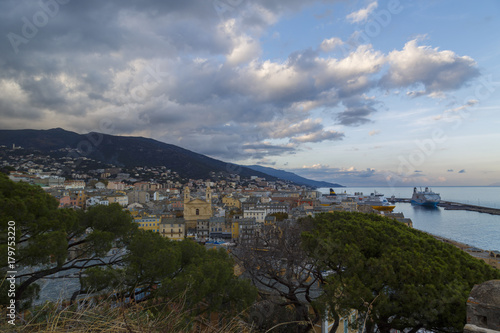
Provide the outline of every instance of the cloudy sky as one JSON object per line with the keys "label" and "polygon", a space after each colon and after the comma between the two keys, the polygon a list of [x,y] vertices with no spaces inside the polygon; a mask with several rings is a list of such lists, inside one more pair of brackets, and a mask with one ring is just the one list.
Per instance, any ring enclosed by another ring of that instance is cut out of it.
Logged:
{"label": "cloudy sky", "polygon": [[292,171],[302,176],[349,185],[487,185],[500,182],[500,3],[495,0],[473,2],[468,0],[416,1],[402,0],[318,1],[296,0],[118,0],[114,1],[80,0],[1,0],[0,5],[0,129],[46,129],[58,127],[82,133],[97,131],[112,134],[150,137],[233,163],[262,165]]}

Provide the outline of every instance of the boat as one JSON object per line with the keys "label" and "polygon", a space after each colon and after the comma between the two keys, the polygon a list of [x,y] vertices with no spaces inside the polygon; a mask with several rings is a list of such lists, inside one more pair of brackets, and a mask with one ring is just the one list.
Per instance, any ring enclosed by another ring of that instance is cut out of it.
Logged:
{"label": "boat", "polygon": [[339,204],[347,198],[347,193],[336,193],[334,189],[330,188],[329,194],[328,195],[324,194],[318,198],[320,202],[320,205],[325,206],[329,206],[333,204]]}
{"label": "boat", "polygon": [[375,191],[374,192],[369,195],[370,196],[365,196],[361,193],[355,193],[355,194],[358,198],[358,204],[361,205],[369,205],[374,209],[380,211],[391,212],[395,207],[395,205],[391,205],[384,195]]}
{"label": "boat", "polygon": [[413,204],[432,207],[437,207],[438,204],[441,200],[440,194],[434,192],[427,187],[422,191],[421,189],[419,190],[418,191],[416,187],[414,187],[413,194],[411,199],[411,203]]}

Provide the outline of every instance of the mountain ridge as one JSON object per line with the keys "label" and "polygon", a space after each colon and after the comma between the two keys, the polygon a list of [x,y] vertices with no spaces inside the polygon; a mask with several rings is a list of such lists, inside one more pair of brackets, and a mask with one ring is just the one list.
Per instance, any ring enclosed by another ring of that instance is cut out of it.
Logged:
{"label": "mountain ridge", "polygon": [[[0,144],[10,146],[14,145],[29,149],[37,150],[47,153],[63,149],[71,149],[67,156],[76,157],[87,157],[105,163],[115,165],[119,167],[128,168],[140,166],[164,166],[178,173],[181,177],[194,179],[209,178],[211,172],[220,172],[224,174],[238,174],[244,177],[256,176],[270,180],[282,179],[293,181],[287,178],[281,178],[273,175],[271,171],[265,172],[248,167],[222,161],[167,143],[150,138],[135,136],[122,136],[93,132],[85,134],[80,134],[59,128],[44,130],[27,129],[17,130],[0,130]],[[326,184],[295,175],[299,181],[297,184],[315,187],[326,187],[322,186],[306,185],[309,183]]]}
{"label": "mountain ridge", "polygon": [[59,128],[45,130],[35,130],[31,129],[19,130],[0,130],[0,144],[10,146],[14,144],[23,148],[37,150],[47,153],[57,150],[70,148],[74,150],[67,155],[73,157],[88,157],[109,164],[113,164],[119,167],[128,168],[140,166],[164,166],[178,173],[181,177],[194,179],[209,178],[211,172],[221,172],[227,174],[238,174],[245,177],[255,176],[266,177],[266,174],[219,160],[170,144],[158,141],[151,138],[112,135],[95,132],[80,134]]}

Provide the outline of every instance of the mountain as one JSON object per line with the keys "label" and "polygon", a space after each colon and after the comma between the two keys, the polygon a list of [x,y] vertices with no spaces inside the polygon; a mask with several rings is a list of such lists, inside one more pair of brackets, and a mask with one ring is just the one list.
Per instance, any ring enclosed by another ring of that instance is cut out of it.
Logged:
{"label": "mountain", "polygon": [[148,138],[140,137],[117,136],[99,133],[78,134],[59,128],[47,130],[0,130],[0,144],[10,147],[14,144],[25,149],[38,150],[48,154],[62,154],[56,150],[68,148],[74,150],[63,153],[71,158],[86,157],[108,164],[113,164],[120,167],[127,168],[139,166],[164,166],[178,173],[181,177],[194,179],[209,178],[211,172],[221,172],[225,174],[238,174],[243,177],[257,176],[271,180],[275,180],[276,178],[249,168],[228,163],[202,155],[174,145],[168,144]]}
{"label": "mountain", "polygon": [[317,188],[326,187],[345,187],[338,184],[322,181],[318,181],[307,179],[303,177],[299,176],[294,173],[282,170],[278,170],[273,168],[256,165],[251,165],[247,167],[252,169],[284,180],[288,180],[300,185],[304,185]]}

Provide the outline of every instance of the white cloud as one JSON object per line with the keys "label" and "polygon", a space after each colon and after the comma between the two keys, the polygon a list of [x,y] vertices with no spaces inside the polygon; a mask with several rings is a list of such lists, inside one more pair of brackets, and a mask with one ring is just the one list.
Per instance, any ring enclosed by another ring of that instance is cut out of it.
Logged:
{"label": "white cloud", "polygon": [[315,133],[311,133],[291,138],[291,141],[294,142],[306,143],[307,142],[320,142],[328,140],[341,140],[345,136],[344,133],[339,132],[329,130],[331,131],[319,131]]}
{"label": "white cloud", "polygon": [[455,108],[449,109],[446,110],[445,113],[455,113],[459,112],[476,105],[476,104],[480,102],[477,100],[468,100],[467,103],[461,106]]}
{"label": "white cloud", "polygon": [[372,12],[378,7],[378,5],[377,1],[373,1],[365,8],[363,8],[346,16],[347,20],[353,23],[361,23],[367,21]]}
{"label": "white cloud", "polygon": [[343,45],[344,43],[340,38],[336,37],[334,37],[327,39],[323,40],[321,44],[320,45],[320,49],[325,52],[329,52],[336,48],[337,47]]}
{"label": "white cloud", "polygon": [[372,45],[362,45],[352,52],[344,58],[340,59],[330,58],[317,58],[316,62],[318,66],[318,70],[315,79],[317,86],[326,86],[333,85],[344,91],[363,90],[369,83],[369,76],[380,71],[385,61],[385,57],[381,52],[373,50]]}
{"label": "white cloud", "polygon": [[317,131],[322,129],[321,119],[312,120],[311,117],[300,122],[290,124],[290,121],[282,120],[278,123],[268,124],[274,127],[272,135],[273,135],[273,138],[285,138],[294,136],[300,134]]}
{"label": "white cloud", "polygon": [[436,48],[431,48],[427,46],[419,46],[416,39],[406,43],[402,51],[395,50],[389,53],[387,57],[390,68],[388,72],[383,78],[381,82],[385,87],[410,87],[418,84],[422,84],[426,88],[421,91],[411,91],[408,96],[415,97],[426,95],[435,94],[445,91],[457,89],[473,78],[478,76],[479,72],[473,59],[467,56],[458,56],[453,52],[448,50],[440,51]]}
{"label": "white cloud", "polygon": [[261,52],[260,44],[253,38],[243,33],[238,32],[236,26],[236,21],[232,19],[225,22],[221,26],[222,34],[227,38],[231,40],[231,46],[230,51],[227,55],[227,63],[230,65],[238,65],[250,62],[252,60],[258,58]]}

